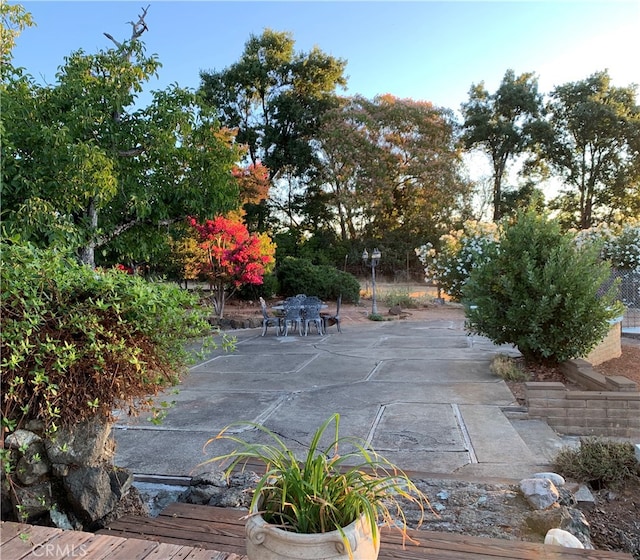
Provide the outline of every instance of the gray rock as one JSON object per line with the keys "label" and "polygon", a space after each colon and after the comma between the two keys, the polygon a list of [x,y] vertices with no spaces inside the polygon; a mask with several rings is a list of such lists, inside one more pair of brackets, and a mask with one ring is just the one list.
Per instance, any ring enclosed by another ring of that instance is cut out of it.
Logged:
{"label": "gray rock", "polygon": [[538,510],[530,513],[525,520],[526,525],[534,532],[543,536],[547,534],[551,529],[558,528],[562,529],[570,533],[575,537],[583,544],[585,548],[593,549],[593,545],[590,537],[590,528],[588,522],[582,513],[578,509],[561,506],[560,507],[543,510]]}
{"label": "gray rock", "polygon": [[22,484],[27,486],[35,484],[50,472],[50,468],[45,451],[45,445],[40,441],[34,440],[19,460],[16,466],[16,475]]}
{"label": "gray rock", "polygon": [[20,520],[30,521],[48,512],[53,506],[52,484],[49,481],[27,487],[15,486],[11,495],[13,506],[15,516]]}
{"label": "gray rock", "polygon": [[94,522],[104,517],[112,511],[132,484],[133,476],[128,470],[99,467],[81,467],[70,471],[67,477],[63,479],[64,486],[68,493],[69,500],[77,512],[88,521]]}
{"label": "gray rock", "polygon": [[556,473],[552,472],[540,472],[532,475],[531,478],[546,478],[552,481],[556,487],[560,487],[565,485],[565,479],[560,475]]}
{"label": "gray rock", "polygon": [[595,506],[595,497],[587,486],[583,484],[578,487],[577,491],[573,494],[579,507],[589,510]]}
{"label": "gray rock", "polygon": [[25,449],[34,443],[42,441],[42,438],[32,431],[22,429],[18,429],[7,436],[5,440],[5,446],[11,449]]}
{"label": "gray rock", "polygon": [[520,489],[528,502],[534,509],[543,510],[551,507],[557,504],[560,495],[555,485],[547,478],[531,478],[520,481]]}
{"label": "gray rock", "polygon": [[53,508],[49,513],[51,521],[55,527],[66,530],[74,530],[75,528],[70,521],[68,516],[63,512],[58,511],[57,509]]}
{"label": "gray rock", "polygon": [[111,429],[111,424],[101,419],[95,418],[78,424],[70,428],[61,428],[56,434],[55,439],[46,440],[46,449],[51,463],[57,463],[81,466],[96,466],[102,463],[109,454],[112,448],[112,444],[109,440]]}

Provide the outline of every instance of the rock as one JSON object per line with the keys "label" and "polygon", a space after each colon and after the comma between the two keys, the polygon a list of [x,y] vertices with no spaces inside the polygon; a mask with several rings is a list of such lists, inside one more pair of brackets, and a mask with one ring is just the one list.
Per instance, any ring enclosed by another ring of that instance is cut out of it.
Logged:
{"label": "rock", "polygon": [[87,520],[92,523],[104,517],[113,510],[132,484],[133,476],[130,472],[123,469],[119,469],[100,467],[81,467],[70,471],[67,477],[63,479],[64,486],[68,493],[69,499],[75,510]]}
{"label": "rock", "polygon": [[640,464],[640,444],[635,444],[634,446],[636,459]]}
{"label": "rock", "polygon": [[20,521],[25,521],[30,522],[34,519],[48,512],[53,506],[52,484],[48,481],[38,484],[23,488],[15,485],[11,494],[13,508],[16,518]]}
{"label": "rock", "polygon": [[557,545],[572,548],[584,549],[584,545],[574,536],[570,533],[561,529],[554,528],[548,531],[545,537],[544,544]]}
{"label": "rock", "polygon": [[595,504],[595,498],[591,491],[586,485],[581,484],[574,494],[576,501],[578,506],[583,509],[590,510],[594,508]]}
{"label": "rock", "polygon": [[109,441],[111,430],[111,424],[100,419],[96,418],[78,424],[70,428],[61,428],[56,434],[55,439],[46,441],[46,450],[51,462],[84,467],[91,466],[96,466],[103,463],[113,445]]}
{"label": "rock", "polygon": [[32,431],[22,429],[18,429],[7,436],[5,440],[5,446],[11,449],[25,449],[36,442],[41,442],[42,438]]}
{"label": "rock", "polygon": [[531,478],[545,478],[551,480],[556,487],[560,487],[565,485],[565,479],[561,475],[551,472],[540,472],[532,475]]}
{"label": "rock", "polygon": [[528,502],[535,509],[546,509],[556,505],[560,495],[555,485],[547,478],[530,478],[521,480],[520,485],[520,489]]}
{"label": "rock", "polygon": [[65,530],[75,530],[68,517],[65,513],[61,512],[54,508],[49,512],[51,521],[55,527]]}
{"label": "rock", "polygon": [[540,510],[532,512],[526,517],[525,522],[530,529],[537,534],[544,535],[548,533],[551,529],[558,528],[568,532],[580,541],[584,548],[593,549],[590,534],[590,527],[588,522],[582,513],[577,509],[562,506],[545,510]]}
{"label": "rock", "polygon": [[50,466],[46,458],[45,447],[41,441],[33,440],[33,442],[28,448],[18,462],[16,466],[16,475],[22,484],[29,486],[37,483],[50,472]]}

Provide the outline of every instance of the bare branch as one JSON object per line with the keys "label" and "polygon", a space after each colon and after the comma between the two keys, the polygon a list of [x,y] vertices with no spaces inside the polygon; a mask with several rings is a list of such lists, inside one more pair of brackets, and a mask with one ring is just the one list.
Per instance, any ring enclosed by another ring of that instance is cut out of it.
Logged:
{"label": "bare branch", "polygon": [[122,44],[114,39],[113,36],[108,33],[104,32],[103,34],[110,40],[119,48],[121,48]]}
{"label": "bare branch", "polygon": [[138,39],[144,32],[148,30],[145,20],[146,15],[150,6],[149,4],[146,8],[142,8],[142,13],[139,17],[138,21],[135,24],[133,21],[127,22],[132,25],[132,30],[131,41]]}

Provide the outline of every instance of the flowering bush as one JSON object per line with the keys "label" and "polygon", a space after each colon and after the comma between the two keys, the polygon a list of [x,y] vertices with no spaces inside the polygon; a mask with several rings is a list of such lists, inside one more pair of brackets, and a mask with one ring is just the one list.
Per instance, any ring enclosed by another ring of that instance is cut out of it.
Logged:
{"label": "flowering bush", "polygon": [[600,246],[600,255],[603,260],[609,261],[614,269],[623,270],[640,273],[640,220],[636,220],[620,225],[601,224],[595,227],[577,232],[576,239],[580,245],[596,244]]}
{"label": "flowering bush", "polygon": [[472,270],[488,260],[495,254],[499,247],[500,227],[494,223],[471,221],[466,221],[461,229],[452,231],[440,237],[438,249],[429,243],[416,249],[416,253],[421,262],[425,267],[425,280],[434,284],[455,300],[460,300],[462,296],[462,290]]}

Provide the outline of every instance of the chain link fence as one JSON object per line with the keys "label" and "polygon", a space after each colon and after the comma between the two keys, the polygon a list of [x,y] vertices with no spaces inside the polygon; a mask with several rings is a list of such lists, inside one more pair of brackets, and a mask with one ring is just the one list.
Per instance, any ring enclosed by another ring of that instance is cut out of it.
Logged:
{"label": "chain link fence", "polygon": [[621,327],[623,330],[627,329],[640,330],[640,273],[626,270],[614,270],[612,274],[611,283],[616,279],[620,279],[619,290],[619,298],[625,306],[626,309]]}

